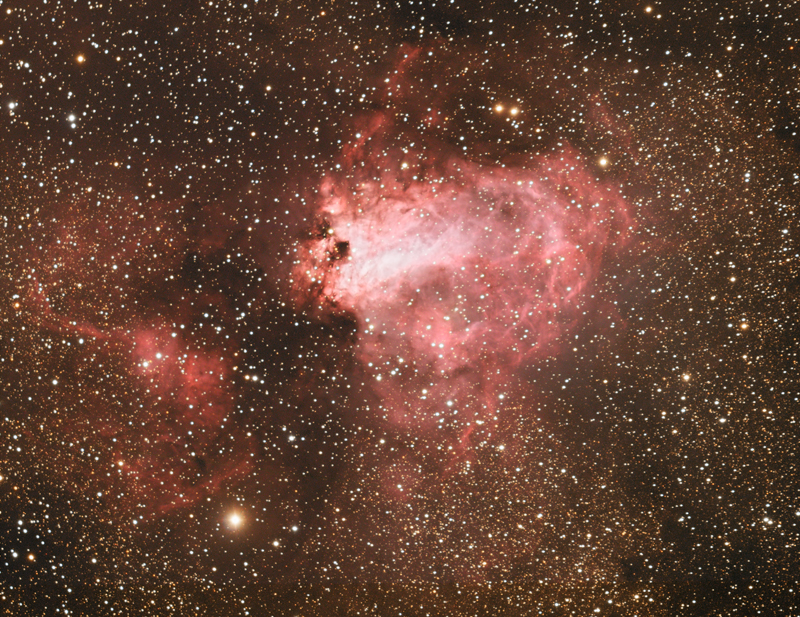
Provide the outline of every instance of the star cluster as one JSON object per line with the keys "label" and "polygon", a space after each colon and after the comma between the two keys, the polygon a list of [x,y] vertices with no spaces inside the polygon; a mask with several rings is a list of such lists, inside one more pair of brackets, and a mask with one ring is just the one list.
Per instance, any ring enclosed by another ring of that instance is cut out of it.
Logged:
{"label": "star cluster", "polygon": [[589,0],[279,2],[0,0],[0,507],[0,611],[12,616],[577,615],[639,616],[786,615],[797,611],[800,530],[796,298],[800,276],[797,221],[800,173],[797,4],[747,1],[666,4]]}

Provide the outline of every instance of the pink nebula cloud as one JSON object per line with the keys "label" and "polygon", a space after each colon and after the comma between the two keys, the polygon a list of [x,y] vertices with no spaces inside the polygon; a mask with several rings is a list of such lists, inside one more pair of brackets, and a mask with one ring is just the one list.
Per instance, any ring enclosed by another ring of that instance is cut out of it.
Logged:
{"label": "pink nebula cloud", "polygon": [[436,410],[452,412],[469,408],[469,419],[493,415],[499,391],[519,364],[557,350],[559,337],[591,317],[596,305],[590,290],[606,258],[626,243],[633,225],[629,207],[615,188],[602,182],[576,151],[566,148],[556,155],[533,157],[513,165],[484,164],[467,159],[452,148],[417,136],[398,146],[406,136],[381,114],[366,121],[354,144],[343,149],[343,170],[324,179],[318,193],[315,224],[299,247],[293,282],[302,304],[319,314],[348,313],[359,323],[359,354],[391,420],[402,425],[430,425],[438,422]]}

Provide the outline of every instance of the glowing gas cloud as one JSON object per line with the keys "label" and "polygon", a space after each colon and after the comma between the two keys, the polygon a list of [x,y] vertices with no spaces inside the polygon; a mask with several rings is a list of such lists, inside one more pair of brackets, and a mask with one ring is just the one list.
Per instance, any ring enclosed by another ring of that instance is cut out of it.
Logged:
{"label": "glowing gas cloud", "polygon": [[472,420],[492,413],[502,384],[519,364],[556,347],[559,337],[597,309],[590,290],[607,254],[623,244],[632,226],[628,206],[617,190],[595,178],[598,170],[588,168],[578,152],[565,148],[556,155],[533,157],[513,165],[485,164],[464,158],[454,148],[417,137],[404,146],[392,121],[379,116],[342,155],[342,171],[325,178],[318,192],[316,222],[300,245],[293,279],[298,296],[318,313],[346,313],[358,320],[360,357],[381,396],[387,417],[400,424],[426,425],[437,421],[431,411],[450,408],[466,410]]}

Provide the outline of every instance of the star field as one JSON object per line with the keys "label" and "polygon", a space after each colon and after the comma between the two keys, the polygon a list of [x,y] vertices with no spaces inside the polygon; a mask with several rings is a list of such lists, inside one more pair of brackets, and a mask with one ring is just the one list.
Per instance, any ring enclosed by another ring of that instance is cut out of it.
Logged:
{"label": "star field", "polygon": [[800,558],[798,325],[800,163],[797,5],[785,2],[508,1],[485,3],[459,0],[290,3],[260,0],[115,3],[74,0],[0,1],[0,614],[19,616],[465,616],[603,615],[620,617],[789,615],[797,611]]}

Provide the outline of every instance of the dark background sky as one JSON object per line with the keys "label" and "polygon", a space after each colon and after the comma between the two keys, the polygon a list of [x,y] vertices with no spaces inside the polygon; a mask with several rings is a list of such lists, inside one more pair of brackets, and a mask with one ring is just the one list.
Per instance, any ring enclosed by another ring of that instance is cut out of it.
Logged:
{"label": "dark background sky", "polygon": [[785,615],[795,611],[799,560],[797,329],[800,75],[797,68],[798,8],[787,2],[321,2],[109,2],[0,0],[0,606],[6,615],[618,615]]}

